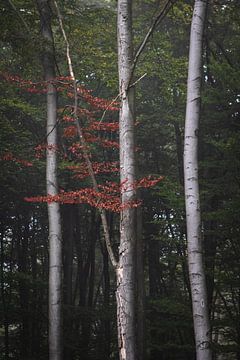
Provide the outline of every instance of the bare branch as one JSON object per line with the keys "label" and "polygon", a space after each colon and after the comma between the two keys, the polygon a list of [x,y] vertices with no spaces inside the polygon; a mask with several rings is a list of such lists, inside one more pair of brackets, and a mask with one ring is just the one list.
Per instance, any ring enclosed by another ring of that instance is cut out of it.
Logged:
{"label": "bare branch", "polygon": [[134,57],[132,65],[131,76],[129,82],[128,88],[130,87],[130,83],[132,79],[138,60],[146,45],[150,37],[153,33],[156,28],[159,24],[164,18],[177,0],[167,0],[163,7],[155,17],[146,34],[144,38],[138,48]]}
{"label": "bare branch", "polygon": [[118,98],[119,98],[121,94],[119,93],[112,101],[106,108],[103,113],[103,114],[99,122],[99,124],[102,122],[108,109],[112,106],[110,105],[113,105]]}
{"label": "bare branch", "polygon": [[[124,94],[123,93],[119,93],[106,108],[104,111],[102,116],[99,122],[99,124],[102,122],[106,114],[107,110],[111,107],[120,96]],[[147,73],[144,74],[133,83],[129,85],[129,88],[133,87],[147,75]]]}
{"label": "bare branch", "polygon": [[24,26],[29,34],[30,33],[31,33],[30,29],[24,19],[21,14],[12,1],[13,0],[8,0],[8,2],[12,8],[16,13],[17,15],[24,25]]}
{"label": "bare branch", "polygon": [[147,74],[148,73],[145,73],[133,83],[129,85],[129,88],[133,87],[144,78]]}

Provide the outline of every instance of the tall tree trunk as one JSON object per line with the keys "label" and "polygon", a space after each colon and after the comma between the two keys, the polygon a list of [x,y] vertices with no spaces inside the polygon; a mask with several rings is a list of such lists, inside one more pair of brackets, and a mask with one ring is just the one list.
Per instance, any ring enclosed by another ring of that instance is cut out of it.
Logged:
{"label": "tall tree trunk", "polygon": [[[57,174],[57,156],[56,152],[57,142],[57,92],[54,83],[55,75],[54,44],[51,26],[51,16],[52,12],[48,0],[37,0],[37,4],[41,23],[41,31],[44,43],[43,56],[42,55],[44,74],[45,80],[48,82],[47,87],[47,140],[46,189],[48,195],[55,195],[58,193]],[[60,207],[59,203],[53,202],[48,204],[49,238],[49,360],[60,360],[62,356],[61,325],[62,325],[61,314],[62,270],[62,247],[61,230]]]}
{"label": "tall tree trunk", "polygon": [[136,199],[136,191],[133,186],[135,180],[134,131],[134,92],[133,88],[129,88],[132,72],[132,27],[131,0],[118,0],[118,58],[119,80],[119,89],[121,101],[121,105],[119,122],[120,132],[120,177],[121,183],[124,183],[121,190],[121,200],[123,207],[120,220],[120,236],[119,259],[119,264],[116,272],[117,276],[117,292],[116,290],[117,304],[118,331],[119,351],[120,360],[136,360],[136,340],[135,327],[136,313],[135,308],[136,304],[135,300],[135,259],[136,237],[136,211],[133,207],[124,205]]}
{"label": "tall tree trunk", "polygon": [[188,258],[189,274],[191,287],[193,315],[197,360],[208,360],[212,358],[210,344],[211,340],[210,335],[210,327],[207,300],[206,280],[203,262],[200,209],[198,171],[198,133],[200,113],[202,62],[202,50],[203,34],[206,10],[206,0],[195,0],[191,29],[188,77],[187,100],[185,130],[184,153],[184,174],[187,232],[188,248]]}

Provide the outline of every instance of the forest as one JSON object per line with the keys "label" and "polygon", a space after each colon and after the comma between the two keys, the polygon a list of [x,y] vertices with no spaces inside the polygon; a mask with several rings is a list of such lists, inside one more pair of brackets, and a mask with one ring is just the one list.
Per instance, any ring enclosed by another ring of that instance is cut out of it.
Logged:
{"label": "forest", "polygon": [[1,0],[0,5],[0,260],[0,360],[240,360],[240,84],[240,0]]}

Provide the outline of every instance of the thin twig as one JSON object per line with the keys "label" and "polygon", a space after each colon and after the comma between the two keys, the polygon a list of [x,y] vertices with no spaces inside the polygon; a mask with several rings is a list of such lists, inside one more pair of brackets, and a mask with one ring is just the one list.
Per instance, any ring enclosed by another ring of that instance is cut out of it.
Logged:
{"label": "thin twig", "polygon": [[133,60],[132,65],[131,73],[129,83],[127,90],[130,86],[130,83],[134,74],[134,71],[136,67],[138,60],[146,45],[150,37],[154,31],[155,29],[164,18],[173,5],[177,0],[167,0],[164,6],[160,11],[156,17],[155,17],[146,34],[144,38],[138,48]]}
{"label": "thin twig", "polygon": [[[78,93],[77,84],[72,64],[70,53],[70,48],[69,44],[64,28],[61,14],[56,0],[54,2],[57,12],[59,22],[60,26],[66,45],[66,50],[68,65],[71,78],[72,77],[74,92],[74,116],[78,134],[81,143],[83,148],[83,153],[94,190],[98,191],[98,186],[92,165],[90,158],[88,154],[86,143],[79,121],[77,112],[78,106]],[[112,248],[111,243],[109,231],[107,221],[106,211],[100,208],[99,210],[103,227],[105,241],[109,256],[111,261],[114,268],[117,269],[118,265],[115,255]]]}
{"label": "thin twig", "polygon": [[144,74],[133,83],[129,85],[129,88],[133,87],[147,75],[147,73]]}
{"label": "thin twig", "polygon": [[9,3],[12,8],[16,13],[20,20],[21,20],[25,27],[29,34],[30,33],[31,33],[30,29],[24,19],[19,11],[11,0],[8,0]]}
{"label": "thin twig", "polygon": [[[123,93],[119,93],[106,108],[104,111],[102,116],[99,122],[99,124],[102,123],[103,120],[105,116],[107,111],[110,107],[111,105],[115,103],[118,98],[124,93],[122,92]],[[128,87],[131,88],[133,87],[147,75],[147,73],[144,74],[133,83]]]}
{"label": "thin twig", "polygon": [[115,103],[118,98],[119,98],[121,94],[119,93],[112,101],[106,108],[104,111],[102,116],[99,122],[99,124],[102,122],[108,109],[109,109],[111,105]]}

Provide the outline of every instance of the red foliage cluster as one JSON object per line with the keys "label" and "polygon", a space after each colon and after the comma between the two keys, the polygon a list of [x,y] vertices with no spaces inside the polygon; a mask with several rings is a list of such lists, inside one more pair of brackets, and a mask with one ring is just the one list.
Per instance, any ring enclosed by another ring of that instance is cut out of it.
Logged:
{"label": "red foliage cluster", "polygon": [[[107,182],[103,185],[99,185],[97,190],[90,188],[85,188],[78,190],[68,192],[62,191],[58,194],[53,196],[53,195],[34,197],[25,198],[26,201],[31,202],[48,202],[46,203],[57,202],[67,204],[74,204],[85,203],[97,208],[103,209],[115,212],[119,212],[125,209],[130,208],[137,207],[141,205],[141,201],[137,200],[132,200],[121,204],[120,195],[120,190],[122,189],[127,190],[126,185],[128,181],[124,181],[121,185],[113,182]],[[156,179],[152,179],[149,177],[141,179],[134,184],[128,185],[128,189],[131,188],[150,187],[154,185],[163,179],[163,176]],[[71,167],[72,170],[76,170],[76,167]]]}
{"label": "red foliage cluster", "polygon": [[64,122],[69,123],[74,123],[75,121],[76,120],[72,117],[68,115],[64,115],[62,119]]}
{"label": "red foliage cluster", "polygon": [[137,181],[136,182],[134,185],[135,188],[147,188],[155,186],[157,183],[164,179],[163,175],[155,179],[152,178],[152,176],[148,176],[148,177],[143,178]]}
{"label": "red foliage cluster", "polygon": [[32,163],[26,160],[20,159],[14,156],[11,152],[8,152],[3,155],[2,155],[0,159],[6,161],[12,161],[18,164],[22,165],[26,167],[32,167],[33,165]]}
{"label": "red foliage cluster", "polygon": [[78,142],[77,143],[73,143],[69,148],[68,146],[68,149],[73,155],[79,159],[84,159],[83,150],[87,150],[88,152],[88,156],[91,157],[91,153],[89,151],[89,147],[85,147]]}
{"label": "red foliage cluster", "polygon": [[120,191],[121,185],[116,182],[106,181],[104,185],[103,184],[99,184],[98,187],[100,189],[106,193],[111,194],[119,194],[120,196]]}
{"label": "red foliage cluster", "polygon": [[76,126],[72,125],[70,126],[69,126],[65,128],[64,127],[63,135],[64,137],[69,138],[75,138],[73,137],[77,136],[77,130]]}
{"label": "red foliage cluster", "polygon": [[[119,172],[119,163],[117,162],[92,162],[92,166],[94,173],[94,174],[107,173]],[[74,172],[74,176],[73,177],[77,179],[83,179],[89,176],[89,173],[87,168],[85,164],[80,164],[82,165],[72,166],[67,166],[67,169],[71,170]]]}
{"label": "red foliage cluster", "polygon": [[117,148],[118,150],[119,146],[119,143],[115,141],[104,139],[102,139],[98,137],[98,142],[105,148]]}
{"label": "red foliage cluster", "polygon": [[[117,107],[118,104],[109,100],[93,96],[89,93],[87,92],[90,90],[88,90],[83,87],[78,87],[78,98],[81,98],[90,105],[94,108],[98,110],[104,110],[108,109],[110,111],[118,111],[119,109],[119,107]],[[72,89],[71,91],[68,91],[67,94],[68,97],[73,99],[75,96],[75,95]]]}
{"label": "red foliage cluster", "polygon": [[30,86],[41,87],[45,87],[49,84],[60,84],[64,86],[70,86],[68,85],[72,83],[72,78],[69,76],[60,76],[48,81],[42,81],[32,82],[34,81],[24,79],[19,76],[6,73],[1,73],[1,77],[7,81],[11,83],[14,83],[19,85],[19,87]]}
{"label": "red foliage cluster", "polygon": [[157,183],[164,179],[163,175],[155,179],[151,176],[146,176],[148,177],[145,177],[135,181],[134,183],[129,183],[127,178],[120,184],[120,190],[123,192],[140,188],[147,188],[155,186]]}
{"label": "red foliage cluster", "polygon": [[141,205],[141,201],[137,200],[130,201],[123,204],[121,204],[120,197],[115,195],[100,191],[95,190],[92,188],[86,188],[75,191],[67,192],[63,191],[57,195],[39,196],[40,197],[25,198],[26,201],[31,202],[48,202],[46,203],[57,202],[67,204],[76,204],[83,203],[88,204],[94,207],[111,211],[115,212],[119,212],[127,208],[131,208],[136,207]]}
{"label": "red foliage cluster", "polygon": [[93,123],[92,121],[88,129],[90,130],[101,131],[107,131],[114,132],[119,130],[119,124],[115,122],[100,122],[94,121]]}
{"label": "red foliage cluster", "polygon": [[[119,148],[119,143],[116,141],[104,139],[88,132],[84,132],[84,138],[87,143],[91,144],[91,143],[100,145],[104,148]],[[77,130],[75,126],[70,126],[64,129],[64,136],[70,138],[72,138],[76,136],[77,132]],[[78,153],[80,149],[84,149],[83,148],[79,143],[75,143],[69,147],[69,151],[73,153],[74,154]]]}
{"label": "red foliage cluster", "polygon": [[100,110],[104,110],[107,109],[110,111],[118,111],[119,109],[119,103],[118,103],[115,101],[113,101],[97,97],[95,97],[90,94],[92,92],[88,90],[84,87],[82,86],[77,88],[78,92],[78,93],[87,103],[91,105],[95,108]]}
{"label": "red foliage cluster", "polygon": [[46,150],[54,151],[57,152],[59,150],[57,145],[50,145],[44,144],[40,144],[38,145],[34,148],[35,152],[35,157],[38,159],[43,158],[45,156]]}
{"label": "red foliage cluster", "polygon": [[59,76],[57,77],[56,78],[57,83],[58,82],[65,81],[70,81],[68,82],[73,81],[73,78],[70,76]]}
{"label": "red foliage cluster", "polygon": [[[34,82],[30,80],[25,80],[16,75],[11,75],[6,73],[2,73],[1,76],[7,81],[11,83],[15,83],[18,87],[23,89],[26,91],[31,93],[42,94],[47,92],[47,88],[50,83],[56,85],[56,90],[59,92],[67,91],[67,96],[70,98],[74,98],[73,80],[70,76],[66,77],[62,76],[61,77],[57,77],[53,80],[45,81]],[[78,97],[82,98],[86,102],[94,108],[100,110],[119,111],[118,102],[109,100],[97,97],[91,95],[92,90],[86,89],[83,85],[79,85],[77,88]]]}
{"label": "red foliage cluster", "polygon": [[[94,121],[94,115],[95,115],[94,111],[91,111],[85,108],[82,108],[78,107],[77,112],[78,117],[82,118],[85,117],[89,120]],[[62,119],[64,122],[69,123],[74,123],[75,121],[75,119],[73,115],[72,115],[74,111],[74,107],[72,106],[67,106],[67,107],[69,114],[63,116]],[[59,109],[59,113],[63,113],[66,109],[66,108],[62,109]]]}
{"label": "red foliage cluster", "polygon": [[[130,184],[127,179],[120,184],[109,181],[103,184],[98,184],[98,190],[91,188],[83,188],[79,190],[71,191],[62,191],[56,195],[51,195],[25,198],[25,200],[31,202],[56,202],[72,204],[85,203],[98,208],[116,212],[129,208],[137,207],[142,203],[138,200],[133,200],[123,203],[121,201],[121,195],[126,191],[141,188],[147,188],[155,185],[164,178],[160,177],[155,179],[149,176],[136,181]],[[85,142],[87,143],[84,149],[82,144],[78,142],[71,144],[68,149],[74,156],[84,162],[84,152],[88,151],[88,157],[91,158],[90,146],[88,144],[94,143],[100,145],[105,148],[119,148],[119,143],[102,136],[98,136],[96,132],[101,131],[113,133],[119,131],[119,126],[117,122],[110,122],[96,121],[95,116],[100,110],[119,111],[119,103],[117,102],[93,96],[92,91],[87,89],[81,85],[77,85],[77,95],[79,99],[83,100],[86,104],[91,106],[87,109],[78,107],[77,112],[78,118],[86,120],[86,126],[82,129]],[[53,84],[58,92],[64,92],[69,98],[73,99],[75,97],[73,79],[70,77],[57,77],[50,81],[33,82],[28,80],[24,80],[17,76],[3,74],[2,77],[9,82],[13,83],[25,91],[32,93],[46,93],[49,84]],[[75,138],[77,135],[77,128],[75,124],[74,111],[74,106],[70,105],[58,110],[59,115],[67,125],[63,131],[65,138]],[[92,166],[94,174],[109,173],[119,172],[119,162],[92,162]],[[68,166],[67,168],[73,171],[73,177],[77,179],[83,179],[89,176],[87,165],[84,163],[77,166]],[[58,151],[58,147],[45,144],[40,144],[35,149],[37,159],[46,154],[46,150]],[[33,166],[30,162],[18,159],[11,153],[6,153],[1,160],[10,160],[25,166]]]}
{"label": "red foliage cluster", "polygon": [[94,97],[90,95],[84,97],[84,100],[94,107],[95,108],[100,110],[104,110],[108,109],[110,111],[118,111],[119,109],[116,103],[112,103],[111,101],[97,97]]}

